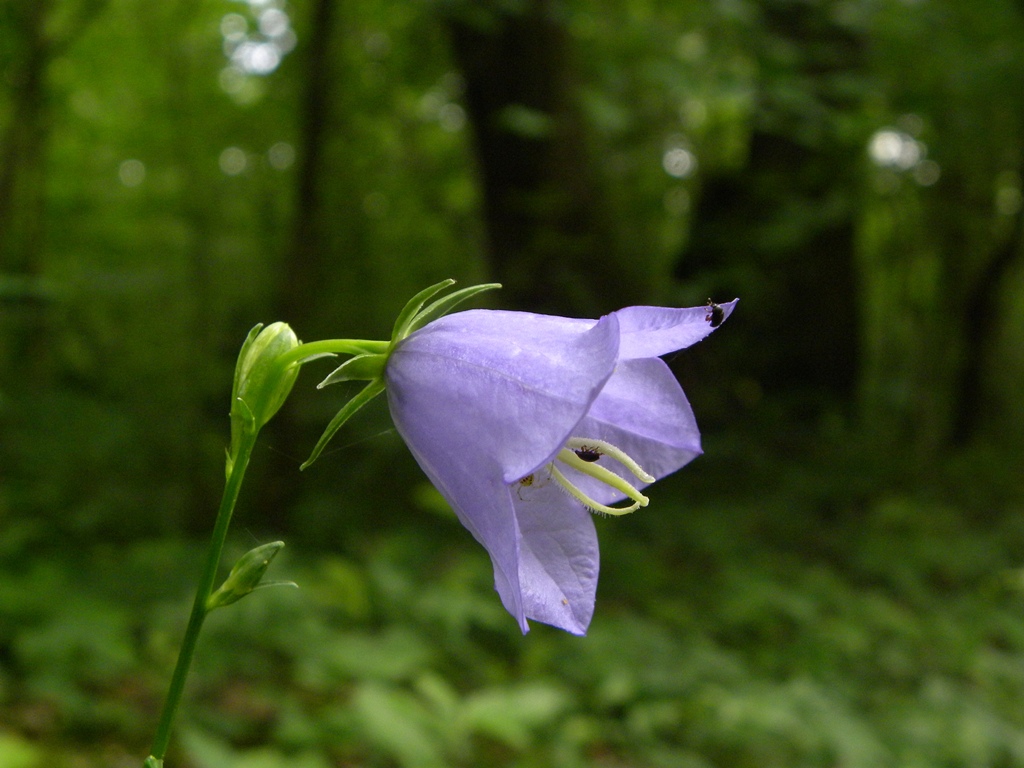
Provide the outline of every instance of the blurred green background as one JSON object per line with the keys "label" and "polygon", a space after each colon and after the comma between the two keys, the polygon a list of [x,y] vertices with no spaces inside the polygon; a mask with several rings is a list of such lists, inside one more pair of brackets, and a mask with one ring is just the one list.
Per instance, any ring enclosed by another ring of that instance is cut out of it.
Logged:
{"label": "blurred green background", "polygon": [[138,767],[148,751],[221,489],[233,357],[254,323],[287,320],[302,338],[386,338],[397,311],[415,291],[444,278],[505,283],[489,305],[592,317],[634,302],[686,306],[741,296],[737,312],[709,341],[670,358],[697,411],[707,454],[653,490],[651,507],[626,519],[598,520],[603,562],[596,617],[586,639],[538,625],[524,638],[500,605],[486,554],[444,508],[392,430],[383,402],[361,413],[307,472],[297,471],[326,423],[354,389],[313,390],[320,370],[305,371],[285,408],[264,432],[237,511],[227,561],[265,540],[289,542],[270,574],[302,588],[263,591],[209,618],[168,760],[169,768],[577,766],[698,768],[1024,766],[1024,258],[1024,4],[1019,0],[165,0],[2,0],[0,13],[0,768]]}

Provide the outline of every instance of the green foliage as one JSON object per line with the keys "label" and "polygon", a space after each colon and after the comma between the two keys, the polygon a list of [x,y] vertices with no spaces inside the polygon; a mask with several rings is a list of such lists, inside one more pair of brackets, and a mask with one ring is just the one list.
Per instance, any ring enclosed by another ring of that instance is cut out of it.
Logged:
{"label": "green foliage", "polygon": [[[278,573],[299,583],[300,590],[265,590],[210,617],[177,739],[168,760],[187,767],[363,764],[367,766],[585,766],[619,761],[637,765],[747,766],[1014,765],[1021,764],[1024,628],[1019,551],[1024,542],[1024,501],[1011,492],[968,504],[954,500],[969,463],[949,466],[949,482],[927,494],[896,491],[861,502],[817,476],[820,466],[790,472],[775,464],[775,486],[753,505],[732,493],[709,493],[705,474],[699,511],[686,481],[653,488],[652,506],[634,521],[600,520],[604,564],[597,616],[587,638],[575,638],[538,624],[522,638],[492,592],[490,566],[450,515],[362,539],[358,554],[343,556],[284,550],[275,564]],[[0,705],[3,721],[24,727],[32,712],[49,711],[43,731],[46,765],[67,766],[73,753],[103,765],[98,744],[142,742],[156,709],[182,625],[189,569],[199,557],[179,544],[161,543],[78,560],[60,557],[2,580],[0,623],[11,660]],[[726,461],[701,468],[713,478]],[[149,586],[125,595],[127,582]]]}
{"label": "green foliage", "polygon": [[[497,601],[487,558],[428,488],[379,406],[363,409],[305,474],[298,467],[347,392],[311,394],[316,372],[303,374],[257,455],[239,510],[232,562],[260,540],[289,540],[273,569],[301,590],[263,590],[211,617],[168,768],[471,766],[818,767],[1024,765],[1024,611],[1020,474],[1024,271],[1020,270],[1024,38],[1020,3],[619,0],[552,3],[572,42],[587,154],[608,192],[609,254],[643,279],[650,302],[690,304],[741,294],[744,308],[714,346],[674,360],[707,435],[706,455],[682,476],[652,489],[652,507],[628,520],[599,521],[603,559],[598,611],[589,637],[575,639],[538,625],[523,639]],[[137,765],[146,751],[184,626],[185,613],[220,488],[237,343],[255,322],[289,321],[299,336],[386,337],[405,297],[448,275],[465,285],[487,279],[486,222],[462,78],[450,55],[445,13],[493,25],[525,4],[346,0],[327,36],[328,67],[311,69],[315,1],[287,5],[298,44],[271,74],[229,78],[221,24],[233,12],[255,30],[257,3],[16,0],[0,3],[0,767]],[[307,88],[326,77],[324,142],[314,171],[320,205],[300,228]],[[732,256],[718,262],[692,244],[723,179],[752,203],[716,222]],[[871,159],[870,141],[887,130],[919,155],[908,167]],[[557,123],[525,106],[502,115],[509,129],[540,139]],[[819,336],[826,356],[808,359],[801,343],[832,323],[858,340],[847,361],[836,357],[838,330]],[[833,288],[839,252],[817,236],[832,227],[850,235],[851,280]],[[974,407],[980,415],[967,449],[950,451],[952,425]],[[793,151],[758,167],[754,137],[768,134]],[[837,364],[852,371],[844,386],[820,387],[814,377]],[[961,373],[974,366],[981,386],[965,397]]]}
{"label": "green foliage", "polygon": [[0,761],[9,768],[35,768],[42,765],[41,751],[25,739],[14,735],[0,733]]}

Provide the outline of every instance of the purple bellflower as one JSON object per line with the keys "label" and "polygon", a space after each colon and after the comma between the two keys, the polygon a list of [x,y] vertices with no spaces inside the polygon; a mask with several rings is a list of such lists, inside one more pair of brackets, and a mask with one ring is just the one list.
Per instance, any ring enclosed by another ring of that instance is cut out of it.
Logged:
{"label": "purple bellflower", "polygon": [[[623,515],[649,504],[642,488],[682,467],[701,453],[700,434],[691,408],[677,380],[659,356],[687,347],[711,334],[733,311],[735,302],[682,309],[638,306],[619,310],[594,321],[507,311],[471,310],[436,318],[403,335],[399,332],[379,361],[383,364],[374,393],[385,390],[394,424],[421,467],[492,560],[496,591],[525,634],[531,619],[584,635],[593,615],[600,556],[592,514]],[[323,383],[366,376],[346,375],[345,367],[361,367],[359,356],[342,366]]]}
{"label": "purple bellflower", "polygon": [[[386,365],[386,390],[393,421],[418,463],[455,511],[462,523],[492,556],[496,588],[505,606],[526,633],[528,617],[578,634],[585,633],[593,613],[599,564],[598,544],[590,509],[614,515],[648,504],[639,488],[680,468],[701,453],[700,437],[690,405],[671,371],[658,356],[692,345],[712,332],[705,307],[678,309],[630,307],[593,321],[503,311],[473,310],[446,316],[418,330],[396,346]],[[620,510],[610,506],[625,498],[633,503]],[[721,305],[726,317],[734,305]]]}

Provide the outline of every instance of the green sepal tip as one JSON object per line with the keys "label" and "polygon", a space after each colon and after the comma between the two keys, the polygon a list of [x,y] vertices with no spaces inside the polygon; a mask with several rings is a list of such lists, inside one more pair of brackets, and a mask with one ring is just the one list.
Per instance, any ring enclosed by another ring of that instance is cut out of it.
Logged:
{"label": "green sepal tip", "polygon": [[410,334],[429,323],[449,313],[462,303],[479,294],[488,291],[502,288],[501,283],[486,283],[461,289],[441,298],[437,299],[413,317],[408,326],[408,333]]}
{"label": "green sepal tip", "polygon": [[331,372],[318,386],[318,390],[334,383],[352,380],[362,380],[370,382],[340,410],[325,430],[308,458],[299,469],[305,469],[316,460],[332,437],[351,416],[385,389],[385,373],[388,357],[398,343],[430,322],[443,316],[465,301],[483,292],[500,288],[497,282],[466,287],[428,303],[436,295],[456,283],[453,279],[445,279],[419,292],[406,303],[395,322],[390,342],[358,342],[346,341],[344,351],[338,346],[340,342],[314,342],[306,347],[318,350],[332,346],[340,352],[349,352],[356,355]]}
{"label": "green sepal tip", "polygon": [[385,384],[382,377],[371,381],[354,397],[346,403],[329,424],[315,446],[309,458],[300,466],[300,470],[304,470],[318,457],[335,433],[361,408],[385,390]]}
{"label": "green sepal tip", "polygon": [[362,354],[349,359],[337,368],[316,386],[318,390],[332,384],[346,381],[357,380],[371,381],[383,377],[384,370],[387,360],[387,354]]}
{"label": "green sepal tip", "polygon": [[395,323],[390,344],[392,346],[410,334],[410,325],[423,306],[431,297],[455,283],[454,279],[446,279],[419,292],[404,306]]}

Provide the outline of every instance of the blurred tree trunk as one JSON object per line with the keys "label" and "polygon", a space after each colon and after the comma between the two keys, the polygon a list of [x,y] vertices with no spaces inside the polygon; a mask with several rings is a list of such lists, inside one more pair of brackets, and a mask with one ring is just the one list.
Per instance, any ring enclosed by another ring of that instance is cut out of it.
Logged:
{"label": "blurred tree trunk", "polygon": [[1022,254],[1022,219],[1020,210],[1011,217],[993,215],[991,178],[951,164],[943,169],[943,179],[925,194],[912,188],[888,193],[866,205],[863,244],[865,308],[865,364],[862,373],[861,410],[863,427],[886,445],[896,445],[924,471],[947,449],[966,445],[979,435],[987,412],[984,393],[994,367],[992,356],[1004,311],[1003,292]]}
{"label": "blurred tree trunk", "polygon": [[855,217],[863,143],[838,124],[837,115],[858,114],[861,106],[843,89],[843,83],[864,79],[864,39],[833,22],[826,10],[809,3],[775,0],[761,4],[764,35],[757,35],[761,76],[746,165],[708,177],[702,185],[687,249],[676,270],[676,277],[704,284],[719,299],[747,292],[761,302],[744,320],[747,336],[746,375],[766,392],[794,395],[794,413],[813,419],[824,408],[853,401],[860,357],[857,275],[855,255]]}
{"label": "blurred tree trunk", "polygon": [[338,0],[316,0],[312,8],[305,71],[306,89],[300,109],[300,126],[293,226],[289,253],[285,261],[286,274],[281,282],[280,311],[279,316],[293,323],[300,323],[309,316],[309,301],[323,283],[329,267],[329,255],[323,247],[321,225],[322,195],[320,174],[329,124],[332,80],[331,42],[333,37]]}
{"label": "blurred tree trunk", "polygon": [[48,14],[49,0],[32,0],[10,5],[5,12],[9,26],[4,32],[13,40],[16,53],[7,66],[7,80],[14,84],[11,115],[0,142],[0,249],[3,256],[3,269],[16,274],[38,274],[42,227],[43,187],[43,157],[48,128],[44,82],[50,55],[50,46],[45,34],[45,25]]}
{"label": "blurred tree trunk", "polygon": [[[326,144],[333,117],[331,108],[337,63],[332,54],[332,44],[335,40],[339,0],[316,0],[311,7],[302,79],[306,87],[300,104],[295,197],[291,235],[282,266],[276,316],[291,325],[301,339],[328,338],[332,333],[329,302],[315,303],[314,299],[321,296],[337,256],[326,243],[323,224],[323,169]],[[312,407],[309,388],[299,386],[290,395],[290,407],[282,410],[269,426],[277,453],[302,462],[313,446],[308,414]],[[267,472],[261,474],[263,485],[259,498],[259,519],[275,531],[289,531],[288,512],[298,478],[296,473]]]}
{"label": "blurred tree trunk", "polygon": [[521,309],[589,315],[639,300],[641,285],[616,258],[606,200],[587,149],[586,129],[577,100],[577,84],[572,59],[572,40],[549,0],[532,0],[513,11],[503,10],[498,3],[462,8],[446,18],[453,53],[465,82],[465,102],[474,134],[478,172],[481,180],[490,260],[494,277],[504,284],[503,302]]}
{"label": "blurred tree trunk", "polygon": [[[9,120],[0,137],[0,276],[22,278],[27,288],[40,276],[43,233],[45,150],[49,128],[46,105],[45,83],[46,71],[51,58],[50,45],[45,33],[49,4],[48,0],[30,0],[8,5],[0,16],[14,53],[6,64],[6,78],[13,86]],[[0,363],[5,369],[14,365],[21,370],[37,355],[45,354],[46,346],[40,342],[42,317],[39,304],[21,302],[22,313],[13,316],[7,311],[7,321],[1,329],[0,347],[5,351]]]}
{"label": "blurred tree trunk", "polygon": [[[876,169],[874,194],[866,195],[862,228],[862,284],[865,295],[865,363],[862,375],[861,410],[864,424],[883,445],[897,445],[926,473],[944,452],[977,439],[992,414],[986,389],[999,376],[1000,365],[992,357],[1007,311],[1004,292],[1022,255],[1022,212],[998,201],[1001,194],[1019,195],[1024,129],[1024,59],[1019,54],[1024,22],[1019,2],[1015,14],[1007,4],[997,4],[983,15],[988,26],[961,40],[960,32],[947,32],[973,22],[973,11],[963,6],[928,6],[919,35],[901,41],[909,61],[921,60],[924,77],[911,80],[904,95],[895,90],[892,100],[917,105],[923,116],[908,115],[927,127],[942,173],[923,186],[909,170]],[[1001,56],[978,56],[978,50],[1006,50]]]}
{"label": "blurred tree trunk", "polygon": [[[220,191],[203,169],[210,161],[208,142],[200,138],[208,134],[210,115],[204,108],[200,83],[210,75],[201,48],[181,43],[190,24],[200,17],[204,0],[178,0],[171,15],[156,14],[145,19],[151,26],[136,33],[151,38],[150,54],[161,62],[159,91],[169,130],[162,148],[181,177],[181,193],[176,202],[177,213],[188,225],[189,239],[179,264],[167,266],[167,275],[176,274],[183,306],[179,328],[188,337],[188,355],[202,362],[190,385],[175,393],[175,410],[182,416],[174,428],[179,438],[169,442],[164,458],[168,475],[181,479],[186,500],[180,507],[181,518],[163,520],[166,529],[202,537],[209,534],[212,510],[217,510],[224,481],[208,453],[196,449],[210,433],[223,434],[225,410],[231,406],[224,401],[226,382],[211,373],[222,371],[210,363],[224,352],[223,329],[217,318],[216,280],[211,267],[215,262],[216,218]],[[230,339],[229,344],[239,346],[245,337]]]}
{"label": "blurred tree trunk", "polygon": [[1024,205],[1016,210],[1006,239],[994,252],[967,293],[961,309],[964,354],[954,383],[953,399],[954,403],[950,439],[953,446],[962,446],[973,440],[981,430],[984,411],[982,404],[985,379],[996,334],[998,330],[1001,305],[999,300],[1008,278],[1024,253]]}
{"label": "blurred tree trunk", "polygon": [[[963,446],[975,439],[981,431],[984,417],[983,398],[985,379],[991,368],[992,360],[991,355],[999,328],[1000,297],[1012,273],[1024,257],[1024,207],[1019,202],[1001,243],[997,242],[995,249],[967,292],[961,310],[964,339],[964,354],[954,385],[954,405],[949,441],[956,447]],[[1018,135],[1015,151],[1017,155],[1015,173],[1018,184],[1024,177],[1024,136]],[[1018,64],[1014,69],[1016,75],[1000,85],[1019,95],[1024,85],[1024,72]],[[1015,5],[1019,23],[1024,21],[1024,0],[1018,0]],[[991,231],[1000,231],[998,219]]]}
{"label": "blurred tree trunk", "polygon": [[0,5],[0,33],[6,38],[0,72],[12,89],[6,125],[0,126],[0,276],[16,278],[25,291],[17,299],[26,313],[16,315],[5,311],[7,322],[0,326],[0,367],[6,368],[15,363],[24,372],[29,365],[38,370],[45,368],[50,357],[50,346],[45,343],[45,303],[24,300],[45,297],[45,292],[36,281],[42,275],[45,223],[47,150],[50,134],[50,107],[46,80],[49,64],[77,39],[104,7],[106,0],[80,0],[63,10],[55,23],[52,0],[8,0]]}

